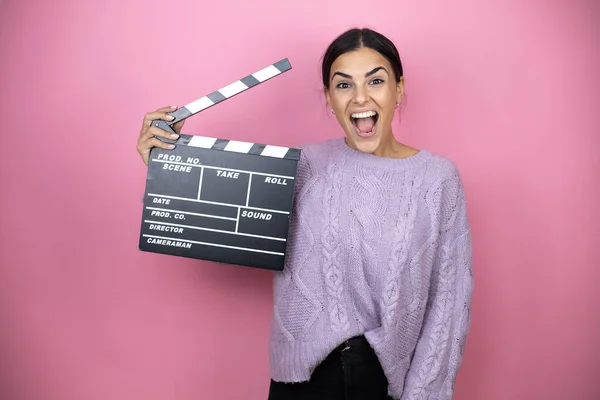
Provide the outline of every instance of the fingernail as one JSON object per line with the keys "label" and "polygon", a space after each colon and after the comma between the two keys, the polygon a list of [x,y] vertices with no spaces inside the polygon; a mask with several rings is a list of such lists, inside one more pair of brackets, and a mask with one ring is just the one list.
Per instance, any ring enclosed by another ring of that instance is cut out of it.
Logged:
{"label": "fingernail", "polygon": [[172,138],[176,139],[180,136],[176,134],[171,134],[171,138]]}
{"label": "fingernail", "polygon": [[171,115],[168,115],[165,117],[169,120],[173,120],[175,117]]}
{"label": "fingernail", "polygon": [[167,145],[168,149],[174,149],[175,147],[175,145],[168,145],[168,147]]}

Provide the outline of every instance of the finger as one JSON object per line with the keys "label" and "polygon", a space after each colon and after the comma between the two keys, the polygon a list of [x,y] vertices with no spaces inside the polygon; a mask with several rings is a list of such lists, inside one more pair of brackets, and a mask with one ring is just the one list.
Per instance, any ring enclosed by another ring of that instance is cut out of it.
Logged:
{"label": "finger", "polygon": [[145,148],[147,148],[149,152],[152,147],[156,147],[161,148],[166,150],[170,150],[175,148],[175,145],[168,143],[163,142],[156,138],[149,138],[145,145]]}
{"label": "finger", "polygon": [[151,138],[147,140],[139,143],[137,147],[138,152],[144,160],[147,165],[150,153],[150,152],[153,147],[155,147],[167,150],[172,150],[175,146],[161,141],[155,138]]}
{"label": "finger", "polygon": [[143,122],[143,127],[149,127],[153,120],[160,119],[167,121],[171,121],[175,118],[168,113],[176,110],[178,108],[175,106],[170,106],[172,107],[167,107],[156,110],[156,111],[145,114]]}
{"label": "finger", "polygon": [[170,133],[160,128],[155,126],[150,126],[146,131],[144,137],[145,139],[157,136],[158,137],[160,137],[171,140],[179,138],[179,135]]}
{"label": "finger", "polygon": [[174,125],[173,126],[174,131],[178,133],[179,135],[181,132],[181,130],[186,120],[182,120]]}
{"label": "finger", "polygon": [[144,164],[148,165],[149,161],[149,153],[145,153],[139,152],[140,155],[144,163]]}
{"label": "finger", "polygon": [[168,107],[163,107],[156,110],[158,112],[171,112],[177,110],[178,107],[176,106],[166,106]]}
{"label": "finger", "polygon": [[152,113],[147,113],[144,117],[143,124],[143,128],[146,128],[150,126],[154,120],[164,120],[168,122],[173,121],[174,117],[166,112],[150,112]]}

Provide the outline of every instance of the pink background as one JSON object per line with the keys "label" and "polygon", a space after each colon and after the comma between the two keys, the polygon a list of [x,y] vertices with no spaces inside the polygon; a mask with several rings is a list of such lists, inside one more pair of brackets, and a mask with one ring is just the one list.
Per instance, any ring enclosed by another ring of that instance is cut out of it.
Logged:
{"label": "pink background", "polygon": [[255,1],[61,1],[5,0],[0,3],[0,103],[2,140],[0,162],[0,394],[1,400],[266,399],[268,384],[268,333],[271,310],[271,272],[138,252],[137,247],[146,170],[134,148],[144,112],[166,105],[183,104],[286,56],[292,61],[293,71],[188,120],[185,132],[289,146],[342,134],[328,113],[320,89],[319,58],[332,38],[354,24],[376,28],[396,41],[405,65],[408,102],[396,129],[398,138],[414,146],[425,147],[454,159],[464,174],[473,228],[476,283],[472,328],[457,387],[456,400],[600,399],[600,266],[599,109],[600,10],[598,1],[370,1]]}

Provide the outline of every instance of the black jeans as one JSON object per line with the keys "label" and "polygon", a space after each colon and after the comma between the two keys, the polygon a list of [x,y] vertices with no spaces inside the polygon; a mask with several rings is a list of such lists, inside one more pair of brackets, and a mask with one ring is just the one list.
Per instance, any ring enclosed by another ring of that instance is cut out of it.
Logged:
{"label": "black jeans", "polygon": [[296,383],[282,383],[271,380],[268,400],[383,400],[391,399],[387,394],[388,383],[376,355],[364,337],[360,336],[349,340],[341,345],[330,354],[316,369],[308,382]]}

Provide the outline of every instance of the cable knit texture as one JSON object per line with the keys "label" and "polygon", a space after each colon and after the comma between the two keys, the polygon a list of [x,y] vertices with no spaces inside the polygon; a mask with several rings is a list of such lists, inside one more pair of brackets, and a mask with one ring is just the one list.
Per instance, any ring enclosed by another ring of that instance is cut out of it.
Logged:
{"label": "cable knit texture", "polygon": [[467,218],[465,197],[459,172],[450,160],[424,150],[411,157],[402,159],[383,158],[359,152],[347,146],[342,138],[303,146],[299,163],[286,269],[276,273],[274,281],[274,313],[271,334],[271,378],[281,382],[299,382],[309,380],[313,370],[340,343],[353,336],[364,334],[378,356],[389,383],[388,393],[396,400],[422,399],[448,400],[452,398],[456,376],[462,360],[463,349],[470,324],[470,309],[473,286],[470,230]]}

